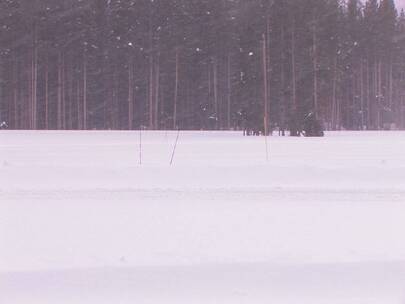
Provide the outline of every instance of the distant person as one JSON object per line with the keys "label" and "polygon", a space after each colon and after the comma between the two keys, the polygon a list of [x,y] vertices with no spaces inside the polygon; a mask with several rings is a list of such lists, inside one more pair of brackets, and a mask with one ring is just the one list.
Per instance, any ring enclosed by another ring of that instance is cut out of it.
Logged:
{"label": "distant person", "polygon": [[243,132],[243,136],[251,136],[250,131],[249,124],[250,126],[250,121],[247,109],[248,108],[244,107],[238,111],[240,122]]}
{"label": "distant person", "polygon": [[305,118],[304,120],[303,129],[303,133],[305,137],[323,137],[324,135],[324,130],[321,121],[317,119],[314,112],[310,112]]}
{"label": "distant person", "polygon": [[3,129],[8,129],[8,125],[6,121],[4,121],[0,123],[0,129],[5,130]]}

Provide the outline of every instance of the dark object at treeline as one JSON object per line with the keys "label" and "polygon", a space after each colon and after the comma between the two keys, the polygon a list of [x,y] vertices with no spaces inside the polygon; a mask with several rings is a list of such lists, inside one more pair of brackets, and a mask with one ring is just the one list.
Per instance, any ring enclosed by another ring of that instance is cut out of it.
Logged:
{"label": "dark object at treeline", "polygon": [[[304,119],[298,117],[294,117],[290,120],[289,124],[290,136],[297,136],[297,137],[302,135],[306,137],[324,137],[324,129],[321,121],[317,119],[314,113],[310,111],[310,113],[306,115]],[[244,136],[255,136],[264,135],[264,121],[261,117],[262,113],[256,110],[250,111],[248,112],[245,108],[238,112],[242,120],[242,127]],[[269,125],[268,136],[276,129],[278,129],[280,134],[284,134],[285,129],[284,126]]]}
{"label": "dark object at treeline", "polygon": [[291,120],[289,125],[290,127],[290,136],[295,136],[297,137],[302,135],[306,137],[323,137],[324,135],[324,129],[322,123],[319,119],[316,118],[315,113],[311,112],[307,115],[306,115],[304,119],[302,120],[296,117]]}
{"label": "dark object at treeline", "polygon": [[4,121],[2,122],[0,122],[0,130],[3,130],[8,129],[8,124]]}
{"label": "dark object at treeline", "polygon": [[249,108],[242,108],[238,113],[240,117],[241,121],[241,125],[243,130],[243,135],[246,136],[256,136],[263,135],[264,133],[264,121],[260,106],[255,106],[253,105]]}
{"label": "dark object at treeline", "polygon": [[323,137],[324,135],[324,130],[321,121],[317,119],[314,113],[310,112],[305,118],[303,123],[303,127],[301,133],[306,137]]}

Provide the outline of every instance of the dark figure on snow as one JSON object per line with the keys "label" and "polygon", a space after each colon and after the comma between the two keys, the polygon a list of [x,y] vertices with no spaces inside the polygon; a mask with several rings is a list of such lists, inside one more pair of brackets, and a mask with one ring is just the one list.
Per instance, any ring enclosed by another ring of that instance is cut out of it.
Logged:
{"label": "dark figure on snow", "polygon": [[255,135],[255,130],[254,132],[255,127],[254,118],[251,111],[248,107],[243,107],[238,113],[240,117],[243,134],[244,136],[248,136]]}
{"label": "dark figure on snow", "polygon": [[4,121],[0,123],[0,129],[5,130],[3,129],[8,129],[8,124]]}
{"label": "dark figure on snow", "polygon": [[289,124],[290,136],[298,137],[301,136],[302,132],[302,127],[300,122],[301,120],[301,119],[296,113],[292,115],[291,116],[289,120]]}
{"label": "dark figure on snow", "polygon": [[238,113],[240,115],[242,123],[243,135],[246,136],[257,136],[262,135],[264,134],[264,130],[262,113],[260,110],[260,106],[251,105],[250,107],[245,107],[241,109]]}
{"label": "dark figure on snow", "polygon": [[311,112],[305,117],[303,125],[303,132],[302,132],[305,137],[323,137],[324,135],[324,130],[321,121],[317,119],[314,113],[315,112]]}
{"label": "dark figure on snow", "polygon": [[248,136],[248,123],[249,119],[248,114],[246,107],[244,107],[238,111],[239,122],[241,127],[243,131],[243,136]]}

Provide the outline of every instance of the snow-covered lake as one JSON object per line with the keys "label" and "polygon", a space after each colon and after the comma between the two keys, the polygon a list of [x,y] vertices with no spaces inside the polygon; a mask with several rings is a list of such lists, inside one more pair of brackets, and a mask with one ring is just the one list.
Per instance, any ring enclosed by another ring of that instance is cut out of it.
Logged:
{"label": "snow-covered lake", "polygon": [[169,163],[176,137],[176,132],[142,132],[142,165],[140,165],[140,132],[50,132],[0,131],[0,303],[10,304],[31,303],[80,303],[88,304],[111,303],[247,303],[294,303],[405,304],[405,132],[345,132],[329,133],[323,138],[270,137],[268,141],[269,160],[267,161],[264,137],[244,137],[238,132],[181,132],[172,167]]}

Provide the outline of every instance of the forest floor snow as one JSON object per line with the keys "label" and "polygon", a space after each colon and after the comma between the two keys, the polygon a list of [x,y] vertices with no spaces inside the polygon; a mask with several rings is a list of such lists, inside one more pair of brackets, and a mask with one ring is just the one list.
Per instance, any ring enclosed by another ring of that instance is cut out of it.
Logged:
{"label": "forest floor snow", "polygon": [[405,132],[328,132],[324,138],[295,138],[274,136],[268,139],[269,161],[267,161],[264,137],[244,137],[238,132],[181,132],[172,167],[169,163],[177,132],[142,132],[142,165],[140,165],[140,132],[50,132],[0,131],[0,304],[53,303],[95,304],[104,303],[278,303],[405,304]]}

